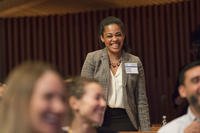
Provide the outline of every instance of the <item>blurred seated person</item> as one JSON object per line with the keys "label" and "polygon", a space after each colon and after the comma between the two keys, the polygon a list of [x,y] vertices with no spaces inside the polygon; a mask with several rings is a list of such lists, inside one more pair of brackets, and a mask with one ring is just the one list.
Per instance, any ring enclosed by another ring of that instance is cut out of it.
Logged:
{"label": "blurred seated person", "polygon": [[1,101],[2,97],[6,90],[6,85],[2,83],[0,83],[0,99]]}
{"label": "blurred seated person", "polygon": [[104,111],[106,106],[106,104],[103,95],[103,89],[99,82],[97,80],[80,77],[77,77],[66,81],[66,88],[68,93],[67,95],[69,107],[68,116],[69,122],[70,122],[68,126],[62,128],[70,133],[115,133],[115,132],[109,129],[101,127],[99,127],[103,120]]}
{"label": "blurred seated person", "polygon": [[64,85],[63,81],[59,75],[52,67],[47,64],[40,62],[26,62],[19,66],[14,69],[9,75],[6,83],[8,88],[4,95],[1,103],[0,112],[0,133],[59,133],[63,132],[62,129],[62,120],[65,114],[65,104],[64,89]]}
{"label": "blurred seated person", "polygon": [[159,133],[200,133],[200,60],[198,60],[188,64],[184,67],[183,68],[179,74],[179,93],[182,98],[186,98],[189,104],[189,106],[186,114],[181,116],[170,122],[166,125],[161,128],[158,132]]}

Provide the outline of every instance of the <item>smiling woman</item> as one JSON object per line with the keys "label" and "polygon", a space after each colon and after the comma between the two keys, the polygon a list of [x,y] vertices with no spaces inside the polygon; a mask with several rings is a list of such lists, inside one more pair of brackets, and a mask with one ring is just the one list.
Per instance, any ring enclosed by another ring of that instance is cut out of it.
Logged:
{"label": "smiling woman", "polygon": [[105,128],[100,128],[98,127],[101,123],[103,119],[104,110],[106,106],[106,105],[103,94],[103,89],[99,82],[97,80],[85,78],[77,77],[72,79],[70,80],[72,81],[67,82],[67,88],[68,92],[67,96],[68,98],[69,110],[67,115],[70,115],[71,121],[70,119],[70,123],[68,127],[64,127],[64,130],[66,130],[70,133],[115,133],[115,132],[109,129]]}
{"label": "smiling woman", "polygon": [[138,57],[127,52],[127,45],[125,31],[125,27],[123,23],[120,19],[113,16],[109,16],[101,21],[99,30],[99,34],[100,42],[104,48],[100,50],[95,51],[88,53],[82,68],[81,76],[91,78],[95,78],[103,85],[104,89],[104,96],[106,100],[107,106],[104,117],[103,127],[108,127],[114,130],[125,131],[150,130],[150,125],[148,104],[146,95],[145,80],[143,67],[141,62]]}
{"label": "smiling woman", "polygon": [[3,98],[0,109],[0,132],[3,133],[36,133],[59,133],[63,131],[61,131],[62,119],[64,115],[65,109],[65,101],[63,93],[64,91],[64,87],[63,82],[61,78],[55,70],[48,65],[44,63],[36,62],[29,62],[21,65],[12,71],[8,78],[7,83],[7,90]]}

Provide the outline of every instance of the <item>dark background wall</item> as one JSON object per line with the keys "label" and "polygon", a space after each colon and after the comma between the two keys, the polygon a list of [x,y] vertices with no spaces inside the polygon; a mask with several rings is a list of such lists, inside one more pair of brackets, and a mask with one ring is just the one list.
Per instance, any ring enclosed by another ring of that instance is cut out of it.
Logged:
{"label": "dark background wall", "polygon": [[200,0],[193,0],[171,4],[130,8],[125,8],[86,12],[72,14],[58,15],[16,18],[0,18],[0,61],[1,65],[0,72],[0,77],[1,81],[4,81],[9,72],[13,67],[26,60],[39,60],[46,61],[55,65],[64,77],[71,75],[79,75],[81,68],[87,53],[94,50],[99,49],[98,42],[98,27],[99,23],[104,17],[112,15],[120,17],[127,27],[127,37],[132,54],[139,56],[143,63],[145,71],[146,77],[147,94],[149,99],[150,113],[152,123],[160,123],[162,115],[166,115],[168,120],[170,120],[178,115],[176,108],[173,106],[171,98],[175,85],[178,72],[180,67],[191,60],[195,59],[195,51],[190,40],[190,35],[200,24]]}

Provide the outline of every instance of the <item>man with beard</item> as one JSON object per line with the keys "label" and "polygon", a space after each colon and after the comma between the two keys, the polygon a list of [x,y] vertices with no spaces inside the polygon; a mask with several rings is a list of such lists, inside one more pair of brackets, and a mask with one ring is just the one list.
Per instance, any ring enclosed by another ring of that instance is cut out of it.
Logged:
{"label": "man with beard", "polygon": [[189,104],[188,110],[186,114],[182,116],[177,118],[161,128],[158,132],[159,133],[200,133],[200,60],[198,60],[187,65],[182,69],[179,75],[179,93],[182,98],[186,98]]}

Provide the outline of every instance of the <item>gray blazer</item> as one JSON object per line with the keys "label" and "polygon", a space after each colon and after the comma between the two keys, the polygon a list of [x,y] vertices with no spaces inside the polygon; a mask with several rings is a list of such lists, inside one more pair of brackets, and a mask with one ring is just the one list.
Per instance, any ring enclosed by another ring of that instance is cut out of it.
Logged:
{"label": "gray blazer", "polygon": [[[138,57],[128,53],[124,52],[122,54],[122,75],[123,89],[124,103],[126,111],[131,121],[135,128],[139,130],[145,131],[146,130],[150,130],[150,123],[149,114],[148,103],[146,95],[145,80],[143,67],[141,62],[139,58]],[[88,54],[83,65],[81,73],[81,76],[90,78],[94,78],[96,79],[103,85],[104,89],[104,94],[107,102],[109,90],[111,76],[110,74],[109,59],[106,48],[99,50],[89,53]],[[125,66],[124,63],[137,63],[139,73],[137,74],[127,74],[125,70]]]}

